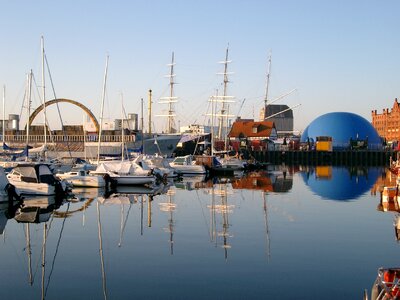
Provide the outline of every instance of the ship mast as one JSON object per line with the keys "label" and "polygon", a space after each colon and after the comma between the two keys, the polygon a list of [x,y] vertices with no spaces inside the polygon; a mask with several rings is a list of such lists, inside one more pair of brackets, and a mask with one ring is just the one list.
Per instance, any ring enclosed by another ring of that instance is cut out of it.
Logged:
{"label": "ship mast", "polygon": [[267,111],[268,93],[270,79],[271,69],[271,60],[272,56],[271,51],[270,51],[268,59],[267,75],[266,82],[266,88],[264,102],[264,121],[267,116]]}
{"label": "ship mast", "polygon": [[220,62],[220,63],[224,64],[224,69],[223,73],[217,73],[224,76],[223,83],[223,94],[220,96],[216,96],[216,101],[222,103],[222,108],[221,106],[220,114],[217,115],[219,119],[218,132],[218,139],[225,139],[225,150],[227,146],[228,119],[235,116],[229,114],[229,103],[234,103],[233,96],[227,96],[227,89],[229,81],[228,75],[232,73],[228,73],[228,65],[231,61],[228,58],[229,50],[228,46],[226,50],[225,60]]}
{"label": "ship mast", "polygon": [[168,104],[168,109],[167,114],[163,115],[156,115],[159,116],[167,117],[167,128],[166,133],[170,134],[175,133],[178,131],[175,127],[175,120],[176,114],[174,108],[174,103],[176,103],[178,99],[179,98],[174,96],[174,86],[176,83],[174,80],[175,75],[174,72],[174,64],[175,66],[174,57],[174,52],[172,52],[172,56],[171,63],[166,66],[170,66],[170,73],[165,76],[169,78],[169,83],[170,91],[169,96],[160,98],[159,104]]}

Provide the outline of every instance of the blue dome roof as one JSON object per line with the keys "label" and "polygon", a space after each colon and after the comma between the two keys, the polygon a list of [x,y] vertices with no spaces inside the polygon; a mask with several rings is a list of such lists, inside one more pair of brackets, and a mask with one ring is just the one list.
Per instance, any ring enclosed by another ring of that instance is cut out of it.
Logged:
{"label": "blue dome roof", "polygon": [[301,137],[301,142],[307,142],[308,138],[315,141],[317,136],[328,136],[332,137],[333,148],[348,148],[351,139],[368,140],[368,149],[380,149],[382,146],[382,141],[375,129],[367,120],[360,116],[349,112],[331,112],[323,115],[317,118],[309,124],[309,125],[304,131]]}

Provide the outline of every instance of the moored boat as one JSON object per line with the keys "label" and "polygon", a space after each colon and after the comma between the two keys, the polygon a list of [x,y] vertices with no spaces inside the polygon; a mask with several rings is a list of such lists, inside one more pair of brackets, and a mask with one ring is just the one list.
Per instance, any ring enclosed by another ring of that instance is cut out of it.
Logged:
{"label": "moored boat", "polygon": [[81,169],[79,170],[73,170],[69,172],[63,173],[57,173],[56,176],[57,177],[63,180],[64,180],[71,185],[75,187],[105,187],[106,185],[106,180],[104,176],[98,175],[91,175],[88,170]]}
{"label": "moored boat", "polygon": [[53,195],[64,194],[66,191],[66,184],[55,177],[51,171],[48,164],[42,163],[21,163],[11,170],[7,177],[8,181],[15,186],[20,195]]}
{"label": "moored boat", "polygon": [[156,180],[152,173],[153,172],[149,172],[140,174],[135,173],[135,167],[131,162],[127,161],[121,161],[117,162],[103,163],[99,164],[95,171],[90,172],[90,174],[101,175],[108,175],[111,179],[115,181],[117,185],[135,185],[154,184]]}
{"label": "moored boat", "polygon": [[171,163],[170,161],[170,166],[182,174],[206,174],[206,170],[205,166],[200,164],[196,164],[196,160],[194,159],[192,155],[186,155],[184,156],[179,156],[175,158]]}

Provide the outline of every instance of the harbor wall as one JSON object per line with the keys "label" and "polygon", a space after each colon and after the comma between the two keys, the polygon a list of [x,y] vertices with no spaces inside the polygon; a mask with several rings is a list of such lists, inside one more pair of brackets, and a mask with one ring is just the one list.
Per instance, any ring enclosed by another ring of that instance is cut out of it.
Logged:
{"label": "harbor wall", "polygon": [[396,160],[397,152],[393,151],[382,151],[360,150],[332,151],[334,152],[314,151],[293,151],[289,150],[285,151],[250,151],[248,152],[249,157],[253,157],[257,161],[263,163],[280,164],[282,163],[294,165],[343,165],[382,166],[389,165],[391,160]]}

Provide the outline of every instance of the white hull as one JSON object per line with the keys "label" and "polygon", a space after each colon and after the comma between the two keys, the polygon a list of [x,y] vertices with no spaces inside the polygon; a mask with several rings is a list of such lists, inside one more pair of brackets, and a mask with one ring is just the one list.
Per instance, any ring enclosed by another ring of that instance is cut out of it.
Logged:
{"label": "white hull", "polygon": [[93,177],[87,176],[85,176],[81,178],[69,178],[64,180],[66,181],[74,187],[97,187],[95,188],[105,187],[105,181],[102,177],[98,177],[92,176]]}
{"label": "white hull", "polygon": [[178,173],[183,174],[206,174],[206,170],[205,170],[204,166],[200,165],[175,165],[171,163],[171,167],[173,167]]}
{"label": "white hull", "polygon": [[45,183],[33,183],[27,182],[17,181],[10,179],[9,178],[9,182],[15,186],[18,194],[23,195],[54,195],[56,194],[55,190],[55,186],[52,186]]}
{"label": "white hull", "polygon": [[223,158],[218,160],[221,164],[222,169],[223,168],[235,170],[241,170],[245,169],[246,165],[246,164],[243,160],[236,158]]}
{"label": "white hull", "polygon": [[74,187],[94,187],[98,188],[101,187],[105,187],[106,184],[104,178],[100,176],[88,175],[86,176],[78,176],[64,177],[60,176],[63,180]]}
{"label": "white hull", "polygon": [[179,156],[174,159],[174,161],[170,162],[170,166],[175,169],[178,173],[183,174],[206,174],[206,170],[204,166],[196,163],[191,155],[188,155],[184,156]]}
{"label": "white hull", "polygon": [[152,184],[155,182],[155,178],[152,176],[143,176],[137,175],[139,176],[133,175],[122,175],[110,174],[110,177],[116,181],[118,186],[119,185],[139,185]]}

